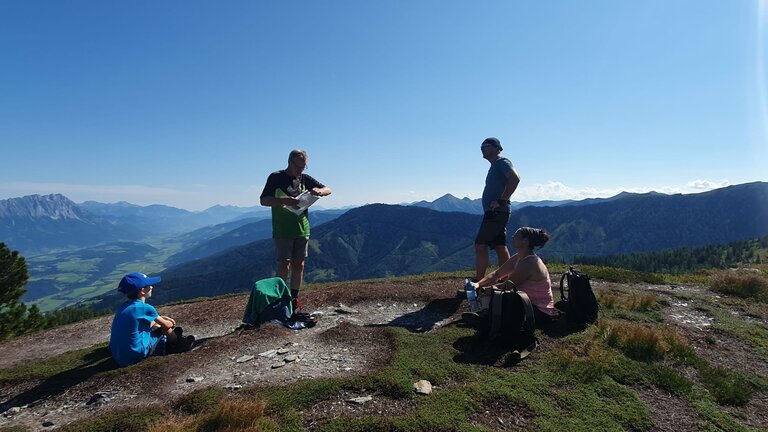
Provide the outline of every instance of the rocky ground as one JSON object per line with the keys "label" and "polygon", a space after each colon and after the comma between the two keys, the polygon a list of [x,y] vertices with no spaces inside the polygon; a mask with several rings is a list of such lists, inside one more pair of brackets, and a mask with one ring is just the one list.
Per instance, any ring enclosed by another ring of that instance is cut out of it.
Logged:
{"label": "rocky ground", "polygon": [[[319,318],[316,327],[296,331],[272,324],[245,331],[236,330],[247,302],[247,295],[158,308],[161,314],[174,317],[187,333],[196,335],[198,341],[193,351],[168,357],[166,362],[146,363],[152,367],[133,367],[120,372],[94,375],[78,374],[76,380],[58,376],[45,381],[33,380],[0,385],[0,426],[23,425],[33,430],[51,430],[80,418],[93,416],[120,407],[172,402],[179,396],[198,388],[216,385],[234,390],[256,384],[289,383],[300,379],[360,374],[382,367],[391,359],[393,347],[384,330],[385,326],[400,326],[415,332],[428,332],[457,321],[467,305],[454,297],[461,281],[454,278],[416,284],[384,282],[337,285],[306,292],[303,296],[305,308],[315,312]],[[664,310],[665,320],[685,332],[698,352],[711,363],[754,372],[768,378],[768,365],[741,342],[712,330],[713,319],[697,309],[691,301],[680,300],[676,295],[682,289],[715,296],[707,291],[696,287],[651,286],[637,285],[636,290],[653,290],[668,301]],[[108,341],[111,317],[104,317],[19,338],[0,345],[0,368],[9,368]],[[656,430],[682,432],[696,429],[696,414],[686,401],[653,389],[637,388],[638,394],[652,409]],[[397,415],[408,412],[407,401],[376,400],[363,406],[355,406],[343,402],[349,398],[364,396],[350,394],[326,401],[305,413],[305,425],[357,411]],[[757,394],[747,407],[737,408],[736,417],[748,416],[746,423],[758,427],[768,427],[768,400]],[[505,430],[511,425],[524,426],[530,420],[522,410],[483,425],[492,429]],[[550,349],[557,341],[543,336],[538,351]],[[608,284],[595,281],[595,289],[605,288]],[[719,349],[713,350],[713,339]]]}

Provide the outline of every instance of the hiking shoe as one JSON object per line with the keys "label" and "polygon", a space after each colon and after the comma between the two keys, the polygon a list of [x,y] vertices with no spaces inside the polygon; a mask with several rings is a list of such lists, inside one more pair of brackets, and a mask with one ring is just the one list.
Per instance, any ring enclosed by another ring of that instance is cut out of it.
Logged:
{"label": "hiking shoe", "polygon": [[514,350],[506,355],[506,357],[504,361],[504,365],[507,366],[511,365],[515,365],[520,362],[522,357],[521,354],[518,350]]}
{"label": "hiking shoe", "polygon": [[291,317],[292,320],[297,321],[308,321],[310,318],[310,313],[303,312],[301,303],[298,297],[292,298],[293,310],[293,314]]}
{"label": "hiking shoe", "polygon": [[167,351],[169,353],[180,353],[185,352],[191,350],[193,345],[195,341],[195,337],[192,335],[188,335],[190,336],[185,336],[181,338],[174,343],[169,345]]}

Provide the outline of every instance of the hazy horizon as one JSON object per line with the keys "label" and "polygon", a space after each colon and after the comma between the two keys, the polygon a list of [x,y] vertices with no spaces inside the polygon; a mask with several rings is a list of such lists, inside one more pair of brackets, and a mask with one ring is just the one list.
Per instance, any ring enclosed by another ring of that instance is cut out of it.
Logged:
{"label": "hazy horizon", "polygon": [[[576,201],[593,198],[610,198],[623,192],[638,193],[648,193],[653,192],[665,194],[691,194],[700,193],[729,186],[736,186],[732,184],[714,184],[710,182],[693,182],[681,188],[670,187],[650,190],[640,189],[628,190],[596,191],[596,195],[587,195],[585,190],[583,195],[577,195],[572,198],[551,198],[529,199],[520,199],[517,192],[512,197],[512,202],[528,202],[572,200]],[[124,203],[143,207],[153,205],[164,205],[194,212],[200,212],[216,206],[230,206],[242,208],[263,207],[257,202],[251,205],[241,205],[225,203],[217,203],[201,208],[192,209],[161,202],[151,202],[141,203],[124,200],[110,201],[103,201],[95,199],[78,199],[65,193],[53,191],[45,193],[31,193],[18,196],[0,196],[0,200],[15,198],[32,195],[40,195],[61,194],[78,204],[90,201],[105,204],[115,204]],[[378,201],[374,200],[362,203],[337,206],[323,205],[329,201],[324,198],[312,207],[318,209],[340,209],[360,206],[377,203],[388,204],[408,204],[421,201],[426,201],[430,202],[448,194],[460,199],[467,198],[474,200],[481,197],[459,196],[449,191],[428,199],[418,199],[409,201],[391,202]],[[266,206],[263,210],[269,210]],[[758,182],[763,180],[754,180]]]}

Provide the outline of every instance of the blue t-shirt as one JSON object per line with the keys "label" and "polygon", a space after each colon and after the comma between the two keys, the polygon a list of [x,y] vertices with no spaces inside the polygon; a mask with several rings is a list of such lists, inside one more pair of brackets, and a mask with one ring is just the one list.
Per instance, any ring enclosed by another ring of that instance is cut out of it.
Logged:
{"label": "blue t-shirt", "polygon": [[[508,175],[513,169],[511,161],[505,158],[501,157],[492,163],[487,175],[485,185],[482,196],[482,203],[484,211],[490,210],[490,202],[499,200],[506,186]],[[508,202],[507,204],[501,204],[496,210],[502,212],[511,212],[511,206]]]}
{"label": "blue t-shirt", "polygon": [[129,300],[120,306],[112,322],[110,342],[109,348],[116,362],[122,367],[136,363],[147,357],[151,350],[154,341],[150,334],[152,322],[160,315],[154,307],[139,300]]}

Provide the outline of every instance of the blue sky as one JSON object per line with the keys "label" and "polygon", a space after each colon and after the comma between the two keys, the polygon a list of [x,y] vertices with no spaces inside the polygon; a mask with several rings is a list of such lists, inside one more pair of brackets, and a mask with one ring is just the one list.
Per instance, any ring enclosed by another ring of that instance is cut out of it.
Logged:
{"label": "blue sky", "polygon": [[395,203],[436,198],[446,193],[479,198],[488,164],[480,155],[479,144],[486,136],[497,136],[523,179],[514,201],[609,196],[622,191],[696,192],[731,184],[768,180],[768,120],[766,0],[528,1],[473,2],[433,1],[362,2],[358,1],[163,1],[107,2],[95,1],[0,1],[0,141],[3,157],[0,172],[0,199],[36,193],[62,193],[76,201],[161,203],[198,211],[215,204],[255,205],[268,173],[285,167],[289,150],[302,147],[310,153],[309,173],[335,191],[319,204],[331,207],[377,202]]}

